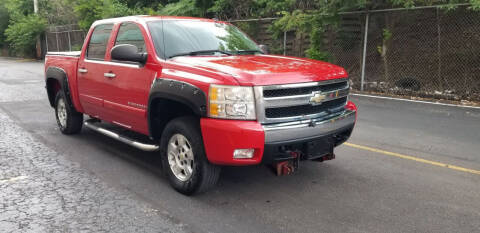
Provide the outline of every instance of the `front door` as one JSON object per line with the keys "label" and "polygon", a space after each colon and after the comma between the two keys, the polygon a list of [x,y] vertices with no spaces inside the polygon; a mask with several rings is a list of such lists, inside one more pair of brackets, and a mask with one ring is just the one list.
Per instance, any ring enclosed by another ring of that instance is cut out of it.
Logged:
{"label": "front door", "polygon": [[103,74],[106,52],[112,32],[113,24],[103,24],[95,27],[91,35],[86,49],[83,56],[79,59],[77,74],[77,79],[79,94],[79,98],[82,106],[86,114],[99,118],[104,119],[105,115],[103,104],[105,89],[107,88],[104,75]]}
{"label": "front door", "polygon": [[[148,98],[151,84],[155,76],[155,70],[149,64],[145,65],[137,63],[111,60],[104,71],[107,78],[109,91],[105,92],[104,107],[109,119],[114,123],[142,133],[148,134],[147,113]],[[148,52],[142,32],[138,25],[132,22],[125,22],[120,25],[117,34],[114,45],[127,44],[135,45],[138,49],[138,52]]]}

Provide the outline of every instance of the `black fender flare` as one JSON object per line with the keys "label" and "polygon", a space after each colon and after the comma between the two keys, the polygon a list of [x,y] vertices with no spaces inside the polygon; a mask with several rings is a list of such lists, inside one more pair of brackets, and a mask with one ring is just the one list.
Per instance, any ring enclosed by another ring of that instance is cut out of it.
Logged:
{"label": "black fender flare", "polygon": [[68,80],[67,73],[62,68],[51,66],[53,67],[48,67],[46,71],[46,78],[45,83],[46,81],[46,87],[49,100],[51,106],[54,107],[55,97],[52,93],[53,90],[50,90],[48,85],[48,81],[49,79],[53,79],[57,80],[60,85],[61,90],[65,92],[64,93],[67,98],[67,104],[74,108],[73,104],[70,98],[70,94]]}
{"label": "black fender flare", "polygon": [[152,84],[151,89],[149,94],[148,107],[147,113],[149,133],[152,137],[154,130],[151,117],[152,117],[152,111],[154,106],[152,106],[153,102],[157,99],[166,99],[178,102],[183,104],[187,106],[191,109],[194,114],[200,117],[205,117],[207,114],[207,96],[205,92],[196,86],[186,82],[171,79],[159,78],[155,78]]}

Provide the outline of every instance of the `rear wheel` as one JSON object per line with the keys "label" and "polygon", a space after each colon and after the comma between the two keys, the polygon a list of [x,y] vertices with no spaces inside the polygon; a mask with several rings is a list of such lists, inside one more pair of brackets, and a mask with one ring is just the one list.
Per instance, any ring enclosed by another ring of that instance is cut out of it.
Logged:
{"label": "rear wheel", "polygon": [[200,131],[198,118],[190,117],[180,117],[168,123],[162,135],[160,144],[163,167],[171,185],[179,192],[188,195],[206,191],[217,183],[220,172],[220,167],[212,164],[207,160],[204,149],[202,136]]}
{"label": "rear wheel", "polygon": [[80,132],[82,127],[83,121],[83,114],[78,112],[69,105],[66,100],[65,94],[61,90],[56,94],[55,105],[55,111],[57,123],[61,132],[64,134],[75,134]]}

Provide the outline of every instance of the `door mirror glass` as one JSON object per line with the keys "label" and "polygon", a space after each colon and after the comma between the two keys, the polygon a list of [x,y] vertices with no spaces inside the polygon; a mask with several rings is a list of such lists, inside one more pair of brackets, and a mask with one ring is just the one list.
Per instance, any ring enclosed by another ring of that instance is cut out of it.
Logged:
{"label": "door mirror glass", "polygon": [[147,53],[143,52],[138,52],[138,48],[134,45],[128,44],[121,44],[113,47],[111,51],[111,56],[113,60],[121,61],[136,62],[143,64],[145,64],[147,60]]}

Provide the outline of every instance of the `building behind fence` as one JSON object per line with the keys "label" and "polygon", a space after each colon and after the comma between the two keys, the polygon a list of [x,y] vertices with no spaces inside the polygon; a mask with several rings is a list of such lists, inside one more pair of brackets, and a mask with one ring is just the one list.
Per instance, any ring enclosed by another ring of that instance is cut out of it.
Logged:
{"label": "building behind fence", "polygon": [[[399,9],[342,13],[338,28],[331,28],[324,36],[324,51],[330,55],[330,62],[344,67],[350,75],[354,89],[380,93],[461,100],[480,100],[480,12],[469,10],[465,7],[460,7],[455,10],[447,11],[437,7],[425,7],[414,9]],[[275,38],[269,29],[275,18],[268,19],[240,20],[231,22],[241,28],[260,44],[269,45],[271,53],[302,57],[310,46],[308,34],[289,32]],[[86,32],[71,28],[57,28],[47,33],[48,51],[79,50]]]}

